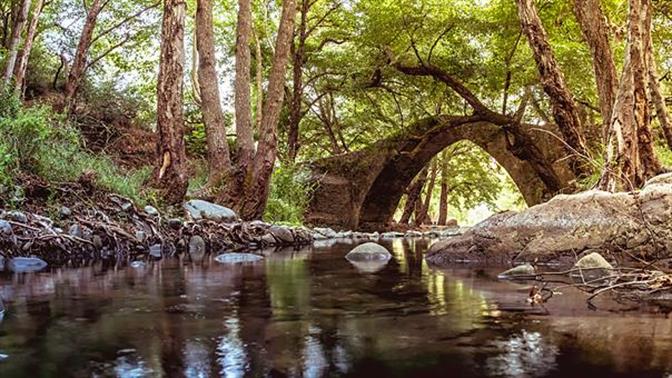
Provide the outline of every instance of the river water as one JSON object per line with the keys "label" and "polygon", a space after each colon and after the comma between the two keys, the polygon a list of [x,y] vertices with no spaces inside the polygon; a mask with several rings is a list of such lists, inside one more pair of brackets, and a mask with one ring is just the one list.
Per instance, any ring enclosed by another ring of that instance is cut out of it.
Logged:
{"label": "river water", "polygon": [[569,376],[612,377],[616,376],[667,377],[672,371],[672,321],[663,314],[624,310],[606,300],[597,312],[588,310],[584,294],[570,291],[553,298],[544,309],[526,304],[528,286],[495,279],[497,270],[432,269],[421,259],[429,241],[400,239],[381,243],[393,251],[393,259],[378,272],[362,271],[343,258],[353,244],[340,244],[271,253],[261,262],[222,266],[210,257],[198,262],[168,260],[138,268],[98,265],[75,269],[57,269],[50,272],[15,275],[0,272],[0,292],[7,309],[0,327],[0,353],[7,356],[0,364],[0,377],[123,377],[360,376],[375,377],[398,376],[457,376],[544,377]]}

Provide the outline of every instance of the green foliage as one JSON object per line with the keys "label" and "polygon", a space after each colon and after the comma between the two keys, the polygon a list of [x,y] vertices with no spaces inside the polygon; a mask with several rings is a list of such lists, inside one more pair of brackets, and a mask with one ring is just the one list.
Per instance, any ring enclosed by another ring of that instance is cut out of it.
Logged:
{"label": "green foliage", "polygon": [[147,196],[142,193],[141,187],[151,171],[147,168],[126,172],[122,170],[106,155],[90,153],[84,149],[79,131],[57,116],[47,106],[36,106],[28,108],[16,107],[14,99],[10,98],[0,110],[0,180],[0,184],[6,188],[11,187],[17,174],[21,171],[35,173],[50,182],[57,183],[76,180],[85,172],[93,172],[95,176],[95,184],[101,188],[126,196],[140,202]]}
{"label": "green foliage", "polygon": [[303,215],[310,201],[314,186],[310,181],[308,171],[299,166],[281,165],[274,170],[271,181],[270,193],[264,217],[265,221],[280,223],[285,223],[297,225],[302,223],[303,219]]}

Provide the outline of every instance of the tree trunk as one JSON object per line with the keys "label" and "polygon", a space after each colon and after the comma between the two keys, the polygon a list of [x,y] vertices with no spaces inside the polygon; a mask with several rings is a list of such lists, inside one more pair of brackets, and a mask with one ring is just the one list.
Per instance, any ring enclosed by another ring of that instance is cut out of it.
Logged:
{"label": "tree trunk", "polygon": [[605,142],[606,140],[607,132],[612,115],[612,108],[618,86],[618,78],[611,48],[609,38],[609,27],[601,7],[600,0],[575,0],[574,8],[574,12],[578,21],[584,37],[591,51],[592,58],[599,99],[600,111],[603,121],[603,136]]}
{"label": "tree trunk", "polygon": [[419,202],[421,193],[427,179],[428,171],[427,167],[424,167],[416,177],[411,184],[407,189],[407,198],[403,213],[399,221],[400,224],[410,224],[410,219],[416,207],[416,204]]}
{"label": "tree trunk", "polygon": [[665,100],[660,89],[656,65],[655,57],[653,53],[653,43],[651,38],[651,34],[649,31],[648,38],[647,59],[649,66],[649,91],[651,98],[656,110],[656,116],[659,122],[665,138],[668,148],[672,149],[672,126],[667,110]]}
{"label": "tree trunk", "polygon": [[74,103],[79,86],[86,69],[88,54],[96,25],[98,16],[102,10],[103,4],[103,0],[93,0],[90,5],[80,37],[75,56],[73,60],[65,86],[65,96],[64,100],[66,113],[70,114],[74,109]]}
{"label": "tree trunk", "polygon": [[184,141],[183,96],[183,76],[185,60],[184,51],[184,28],[186,4],[183,0],[164,0],[164,7],[161,38],[161,44],[159,74],[157,82],[157,119],[158,139],[157,150],[159,159],[154,174],[154,185],[163,193],[163,198],[167,203],[176,204],[182,201],[187,190],[188,180],[186,169],[186,155]]}
{"label": "tree trunk", "polygon": [[17,96],[21,96],[23,92],[23,88],[25,87],[25,79],[28,63],[34,40],[36,35],[39,18],[43,8],[44,0],[36,0],[33,11],[31,20],[27,32],[23,49],[21,54],[18,59],[15,77],[15,93]]}
{"label": "tree trunk", "polygon": [[449,179],[448,164],[449,155],[445,152],[442,154],[441,169],[441,180],[439,210],[439,216],[437,224],[442,226],[446,225],[447,220],[448,206],[448,183]]}
{"label": "tree trunk", "polygon": [[437,174],[437,164],[435,159],[431,164],[430,174],[430,178],[428,184],[426,188],[426,192],[424,200],[419,213],[416,212],[415,226],[420,226],[424,224],[431,224],[431,218],[429,215],[429,210],[431,203],[432,196]]}
{"label": "tree trunk", "polygon": [[613,191],[624,190],[633,190],[642,186],[647,179],[661,171],[660,164],[657,160],[653,151],[649,125],[648,99],[647,94],[649,75],[647,64],[646,52],[650,29],[650,4],[648,0],[629,0],[628,32],[624,66],[613,110],[608,139],[606,165],[600,183],[602,189]]}
{"label": "tree trunk", "polygon": [[296,5],[294,0],[283,0],[282,13],[277,36],[275,51],[269,77],[268,92],[264,105],[258,150],[254,160],[252,176],[247,175],[245,179],[245,189],[243,193],[246,198],[241,207],[241,218],[246,219],[261,219],[266,206],[271,177],[277,153],[277,128],[284,95],[284,78],[288,61],[292,39],[294,22],[296,11]]}
{"label": "tree trunk", "polygon": [[540,76],[542,86],[550,101],[554,120],[560,130],[567,145],[567,152],[574,157],[572,167],[578,178],[588,174],[587,166],[579,161],[583,157],[588,156],[575,103],[572,96],[567,87],[564,79],[550,46],[546,32],[537,13],[533,0],[516,0],[522,29],[527,38],[533,53]]}
{"label": "tree trunk", "polygon": [[299,147],[299,127],[302,111],[303,83],[303,67],[306,61],[305,54],[305,45],[307,37],[307,14],[309,10],[309,0],[302,0],[300,11],[300,22],[298,26],[297,35],[293,38],[297,41],[292,45],[293,69],[293,82],[292,95],[289,107],[288,142],[288,159],[291,163],[295,161]]}
{"label": "tree trunk", "polygon": [[201,108],[206,131],[207,145],[208,177],[207,188],[216,188],[221,185],[221,180],[229,176],[232,170],[225,126],[225,120],[220,101],[219,82],[217,75],[212,12],[213,5],[211,0],[198,0],[196,16],[196,35],[198,54],[198,80],[201,98]]}
{"label": "tree trunk", "polygon": [[2,89],[10,84],[16,63],[21,39],[21,35],[28,16],[31,0],[22,0],[18,5],[19,7],[8,46],[7,57],[5,61],[5,70],[3,75]]}
{"label": "tree trunk", "polygon": [[261,122],[263,115],[263,110],[262,112],[263,104],[263,60],[260,42],[257,32],[253,28],[255,40],[255,51],[256,69],[255,76],[257,96],[256,97],[256,107],[255,122],[256,130],[261,130]]}
{"label": "tree trunk", "polygon": [[235,109],[236,129],[238,153],[238,166],[242,176],[247,176],[247,171],[249,170],[254,152],[254,143],[251,116],[250,91],[250,69],[251,57],[249,41],[251,33],[251,0],[238,0],[239,10],[238,9],[237,29],[235,53],[235,81],[234,85],[235,95]]}

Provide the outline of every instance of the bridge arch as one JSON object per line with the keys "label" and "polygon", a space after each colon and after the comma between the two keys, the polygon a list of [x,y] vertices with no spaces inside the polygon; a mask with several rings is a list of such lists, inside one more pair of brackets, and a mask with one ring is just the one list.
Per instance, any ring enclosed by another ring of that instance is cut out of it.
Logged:
{"label": "bridge arch", "polygon": [[[481,148],[496,160],[507,172],[519,189],[527,204],[531,206],[542,202],[566,187],[573,177],[567,166],[559,158],[562,152],[556,142],[541,132],[536,138],[525,139],[530,145],[517,146],[500,126],[466,117],[444,117],[430,117],[420,121],[406,133],[389,138],[362,150],[337,156],[313,163],[311,168],[317,184],[306,218],[309,223],[348,229],[384,229],[391,221],[402,195],[413,179],[433,157],[449,146],[463,140],[468,140]],[[549,184],[548,173],[541,170],[522,153],[515,149],[535,148],[542,153],[552,171],[555,180],[561,184]]]}

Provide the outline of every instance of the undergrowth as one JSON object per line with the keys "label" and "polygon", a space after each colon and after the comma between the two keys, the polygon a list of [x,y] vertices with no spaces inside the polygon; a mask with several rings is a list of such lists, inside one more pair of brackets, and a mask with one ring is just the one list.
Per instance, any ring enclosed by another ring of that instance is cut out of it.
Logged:
{"label": "undergrowth", "polygon": [[264,216],[264,220],[271,222],[295,225],[299,225],[303,223],[303,216],[309,204],[313,192],[315,188],[315,184],[311,182],[309,172],[304,168],[294,165],[279,165],[274,171],[271,180],[270,192]]}
{"label": "undergrowth", "polygon": [[7,198],[20,191],[16,187],[16,179],[20,173],[36,174],[50,183],[56,184],[76,180],[85,172],[94,173],[94,184],[101,189],[113,192],[132,199],[142,204],[154,199],[151,192],[143,191],[142,185],[151,172],[148,167],[136,170],[126,171],[117,166],[109,156],[92,153],[86,150],[79,130],[67,122],[65,118],[46,106],[38,105],[31,107],[22,107],[20,101],[10,94],[0,94],[0,198],[14,202],[16,198]]}

